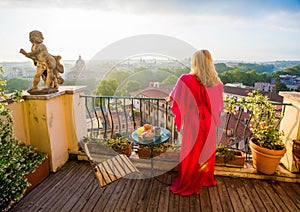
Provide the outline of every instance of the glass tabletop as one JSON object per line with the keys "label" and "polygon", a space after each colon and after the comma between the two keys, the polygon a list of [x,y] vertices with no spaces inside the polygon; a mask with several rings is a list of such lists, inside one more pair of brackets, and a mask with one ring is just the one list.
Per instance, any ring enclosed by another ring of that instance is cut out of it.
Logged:
{"label": "glass tabletop", "polygon": [[137,143],[143,145],[157,145],[162,143],[169,139],[171,133],[168,129],[164,128],[160,128],[161,132],[160,136],[154,136],[153,139],[149,140],[145,140],[141,137],[143,136],[138,136],[138,133],[136,129],[131,135],[131,138]]}

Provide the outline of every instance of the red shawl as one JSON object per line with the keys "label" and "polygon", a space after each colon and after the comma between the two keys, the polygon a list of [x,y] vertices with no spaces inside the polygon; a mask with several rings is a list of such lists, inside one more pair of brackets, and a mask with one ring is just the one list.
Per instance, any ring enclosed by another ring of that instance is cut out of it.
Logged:
{"label": "red shawl", "polygon": [[206,88],[203,84],[199,83],[195,75],[185,74],[180,77],[171,94],[173,101],[172,110],[175,116],[175,121],[178,131],[182,130],[182,142],[179,167],[178,176],[174,181],[170,189],[173,193],[179,194],[184,196],[194,194],[199,194],[202,186],[216,185],[216,182],[214,178],[214,167],[216,144],[216,126],[220,124],[219,114],[223,108],[223,86],[221,83],[213,87]]}

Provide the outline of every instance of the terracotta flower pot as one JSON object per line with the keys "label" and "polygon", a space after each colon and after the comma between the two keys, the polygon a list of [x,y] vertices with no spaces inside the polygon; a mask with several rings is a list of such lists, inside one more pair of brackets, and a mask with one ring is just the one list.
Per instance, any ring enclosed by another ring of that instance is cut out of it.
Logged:
{"label": "terracotta flower pot", "polygon": [[124,154],[128,157],[130,157],[132,150],[132,143],[131,141],[130,145],[127,146],[127,148],[119,148],[115,147],[113,148],[114,150],[115,151],[119,153],[120,154]]}
{"label": "terracotta flower pot", "polygon": [[261,147],[250,141],[250,146],[252,153],[253,166],[260,172],[266,174],[270,174],[268,175],[274,174],[279,164],[281,159],[284,155],[286,151],[286,148],[285,148],[281,150],[272,150],[265,148]]}
{"label": "terracotta flower pot", "polygon": [[230,159],[227,163],[225,160],[225,155],[222,155],[221,158],[217,159],[216,157],[215,164],[218,165],[233,166],[240,167],[244,167],[245,161],[245,157],[244,153],[240,150],[234,150],[234,152],[235,158],[231,160]]}
{"label": "terracotta flower pot", "polygon": [[26,189],[25,193],[27,193],[35,187],[40,183],[47,177],[48,177],[50,173],[50,169],[49,160],[47,157],[42,163],[31,172],[25,175],[25,176],[30,184],[32,185]]}
{"label": "terracotta flower pot", "polygon": [[[146,159],[151,158],[150,153],[150,149],[148,148],[138,147],[138,154],[139,158],[144,159]],[[165,150],[159,151],[153,150],[153,157],[156,157],[165,152]]]}
{"label": "terracotta flower pot", "polygon": [[296,168],[299,170],[300,170],[300,140],[293,140],[293,151],[292,149],[293,156],[295,163]]}

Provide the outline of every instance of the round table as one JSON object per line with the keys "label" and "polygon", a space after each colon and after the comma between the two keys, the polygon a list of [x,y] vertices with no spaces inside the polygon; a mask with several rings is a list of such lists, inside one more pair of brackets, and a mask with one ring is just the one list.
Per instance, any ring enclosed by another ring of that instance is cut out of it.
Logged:
{"label": "round table", "polygon": [[[161,136],[154,136],[152,140],[144,140],[140,135],[139,137],[138,133],[136,129],[131,135],[131,139],[138,144],[143,145],[148,145],[150,150],[151,169],[151,175],[150,177],[155,179],[160,182],[164,184],[167,184],[163,182],[162,182],[154,176],[153,163],[153,150],[154,146],[155,146],[167,141],[170,137],[171,136],[171,132],[168,129],[160,127],[161,134],[159,135]],[[150,181],[149,180],[148,186],[145,191],[142,197],[142,201],[144,199],[148,191],[150,185]],[[169,185],[168,183],[167,185]]]}
{"label": "round table", "polygon": [[161,134],[159,137],[155,137],[155,135],[152,140],[145,140],[140,136],[138,136],[138,133],[136,129],[131,135],[131,138],[137,143],[141,145],[149,145],[150,147],[153,146],[158,145],[166,141],[170,138],[171,134],[171,133],[168,129],[164,128],[160,128]]}

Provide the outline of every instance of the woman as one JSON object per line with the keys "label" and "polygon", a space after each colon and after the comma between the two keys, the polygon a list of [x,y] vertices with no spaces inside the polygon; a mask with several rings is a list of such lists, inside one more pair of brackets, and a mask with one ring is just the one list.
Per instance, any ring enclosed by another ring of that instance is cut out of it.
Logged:
{"label": "woman", "polygon": [[165,101],[172,102],[172,110],[175,116],[175,121],[178,131],[182,130],[182,143],[180,155],[180,161],[178,173],[178,177],[174,180],[170,189],[174,194],[178,194],[185,196],[195,194],[199,194],[202,186],[208,186],[217,185],[214,176],[214,168],[216,145],[216,126],[220,126],[220,114],[223,108],[223,85],[215,69],[211,55],[208,50],[201,50],[194,53],[192,57],[191,72],[180,77],[170,95]]}

